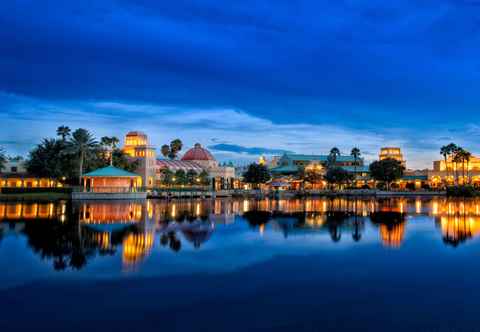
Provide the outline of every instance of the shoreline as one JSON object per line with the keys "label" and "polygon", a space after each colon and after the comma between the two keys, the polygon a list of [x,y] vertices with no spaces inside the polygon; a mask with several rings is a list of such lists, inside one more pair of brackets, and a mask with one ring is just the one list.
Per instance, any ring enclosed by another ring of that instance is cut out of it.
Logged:
{"label": "shoreline", "polygon": [[[227,190],[212,192],[214,191],[174,191],[165,190],[146,193],[140,199],[188,199],[197,198],[204,199],[227,198],[256,198],[260,199],[264,198],[281,199],[321,197],[362,197],[381,198],[404,197],[447,197],[446,191],[390,191],[368,190],[321,191],[272,191],[250,190]],[[53,192],[31,193],[26,192],[24,193],[0,194],[0,200],[48,200],[52,201],[59,200],[81,200],[82,195],[75,198],[73,194]],[[126,195],[122,196],[117,193],[104,193],[101,195],[91,195],[90,200],[103,200],[107,199],[116,200],[127,200],[132,198],[132,195]]]}

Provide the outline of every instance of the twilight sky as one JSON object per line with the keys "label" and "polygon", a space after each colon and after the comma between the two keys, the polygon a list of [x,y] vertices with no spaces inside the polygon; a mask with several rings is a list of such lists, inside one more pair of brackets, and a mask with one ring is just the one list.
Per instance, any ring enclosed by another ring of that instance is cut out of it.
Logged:
{"label": "twilight sky", "polygon": [[354,145],[360,147],[367,159],[373,159],[382,145],[396,145],[403,148],[410,167],[431,167],[431,160],[439,158],[438,148],[451,140],[476,153],[480,153],[480,0],[320,0],[304,1],[282,0],[245,0],[239,1],[193,0],[158,1],[136,0],[69,1],[61,0],[3,0],[0,6],[0,143],[11,155],[27,153],[42,137],[54,136],[55,128],[64,124],[73,128],[84,127],[94,132],[96,136],[113,135],[121,137],[129,130],[144,130],[157,147],[179,136],[189,147],[197,141],[211,148],[218,159],[246,162],[262,154],[279,154],[283,150],[305,153],[326,153],[334,145],[347,154]]}

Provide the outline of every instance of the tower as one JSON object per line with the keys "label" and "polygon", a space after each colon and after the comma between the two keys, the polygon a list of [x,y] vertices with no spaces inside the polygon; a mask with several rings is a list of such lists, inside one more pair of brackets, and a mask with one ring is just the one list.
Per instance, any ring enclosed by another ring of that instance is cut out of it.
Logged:
{"label": "tower", "polygon": [[148,138],[145,133],[138,131],[131,131],[125,135],[125,142],[123,150],[125,154],[126,154],[131,158],[139,161],[139,165],[135,172],[142,177],[142,186],[149,188],[155,187],[155,178],[156,156],[155,148],[149,145]]}

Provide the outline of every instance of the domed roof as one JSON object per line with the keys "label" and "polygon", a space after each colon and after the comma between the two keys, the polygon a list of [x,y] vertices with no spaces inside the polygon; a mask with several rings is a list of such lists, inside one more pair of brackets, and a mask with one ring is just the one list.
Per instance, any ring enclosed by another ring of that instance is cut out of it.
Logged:
{"label": "domed roof", "polygon": [[192,148],[185,153],[181,160],[184,161],[215,161],[215,159],[210,152],[206,149],[202,148],[202,146],[198,143],[196,143],[193,148]]}
{"label": "domed roof", "polygon": [[145,137],[147,136],[144,132],[140,131],[131,131],[127,133],[126,136],[138,136]]}

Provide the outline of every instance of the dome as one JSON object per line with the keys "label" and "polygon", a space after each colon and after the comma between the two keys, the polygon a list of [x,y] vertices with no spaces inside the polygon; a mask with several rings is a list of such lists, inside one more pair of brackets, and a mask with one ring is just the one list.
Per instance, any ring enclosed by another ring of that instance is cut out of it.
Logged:
{"label": "dome", "polygon": [[138,131],[131,131],[127,133],[126,136],[145,137],[147,137],[147,136],[144,132]]}
{"label": "dome", "polygon": [[187,151],[184,155],[181,160],[184,161],[215,161],[215,159],[210,152],[206,149],[202,148],[202,146],[198,143],[194,145],[194,147]]}

